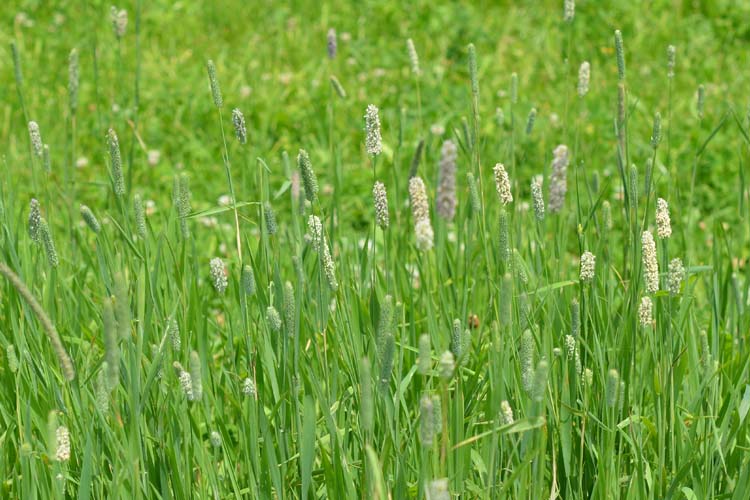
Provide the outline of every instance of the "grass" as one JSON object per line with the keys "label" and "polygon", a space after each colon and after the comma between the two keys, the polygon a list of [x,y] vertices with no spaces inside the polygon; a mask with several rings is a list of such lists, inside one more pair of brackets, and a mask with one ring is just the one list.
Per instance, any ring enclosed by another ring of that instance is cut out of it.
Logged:
{"label": "grass", "polygon": [[[744,498],[750,486],[748,348],[748,188],[745,177],[750,145],[745,55],[748,9],[733,2],[615,2],[606,7],[580,0],[573,22],[563,23],[562,2],[522,5],[415,3],[256,5],[226,0],[218,2],[128,2],[129,27],[119,39],[112,30],[109,3],[3,5],[0,35],[0,141],[6,174],[0,183],[0,348],[0,496],[19,498],[449,498]],[[441,150],[449,138],[457,147],[456,217],[451,222],[435,215]],[[552,202],[554,155],[559,143],[568,145],[567,194],[559,212]],[[364,114],[368,103],[379,107],[383,152],[370,156],[365,147]],[[423,211],[409,197],[409,171],[425,181],[433,246],[427,251]],[[389,226],[377,227],[371,192],[376,180],[387,188]],[[641,249],[644,230],[655,235],[657,291],[646,290],[651,263]],[[503,204],[495,191],[494,164],[504,163],[514,201]],[[80,81],[76,108],[68,92],[69,52],[78,52]],[[298,150],[307,150],[319,188],[314,196],[298,167]],[[28,122],[34,120],[49,151],[49,170],[29,139]],[[655,215],[658,197],[668,201],[672,235],[666,239]],[[540,175],[546,213],[535,214],[530,183]],[[234,138],[232,109],[245,113],[247,144]],[[579,65],[591,62],[590,91],[577,95]],[[614,30],[623,34],[625,75],[618,75]],[[338,32],[338,54],[326,57],[326,34],[331,26]],[[675,77],[667,77],[667,47],[677,46]],[[405,41],[412,38],[422,71],[414,73]],[[677,281],[669,265],[677,257],[685,264],[685,278]],[[38,199],[42,218],[29,224],[30,199]],[[661,141],[652,140],[655,113],[661,114]],[[215,63],[217,86],[210,88],[207,61]],[[347,97],[328,83],[335,75]]]}

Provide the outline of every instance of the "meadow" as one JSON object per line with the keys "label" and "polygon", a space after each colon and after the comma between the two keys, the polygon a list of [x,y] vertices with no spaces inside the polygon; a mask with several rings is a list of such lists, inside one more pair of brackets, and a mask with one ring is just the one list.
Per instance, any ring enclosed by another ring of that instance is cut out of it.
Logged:
{"label": "meadow", "polygon": [[531,498],[747,499],[750,491],[750,233],[748,52],[750,4],[727,0],[468,2],[182,2],[129,0],[122,3],[15,0],[0,5],[0,329],[0,498],[147,498],[372,499]]}

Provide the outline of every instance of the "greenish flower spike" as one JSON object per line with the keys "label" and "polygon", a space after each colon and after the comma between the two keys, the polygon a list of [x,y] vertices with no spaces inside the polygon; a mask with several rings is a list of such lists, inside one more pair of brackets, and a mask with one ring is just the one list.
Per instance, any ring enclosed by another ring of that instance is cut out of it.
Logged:
{"label": "greenish flower spike", "polygon": [[534,373],[534,339],[531,331],[527,329],[523,333],[521,337],[519,349],[519,361],[520,365],[522,386],[527,393],[531,394],[533,389]]}
{"label": "greenish flower spike", "polygon": [[347,98],[346,92],[342,85],[335,75],[330,75],[330,82],[333,89],[339,97],[343,100]]}
{"label": "greenish flower spike", "polygon": [[281,330],[282,322],[281,318],[278,312],[274,306],[271,305],[266,308],[266,319],[269,327],[272,332],[277,333]]}
{"label": "greenish flower spike", "polygon": [[473,43],[468,45],[468,66],[471,85],[472,95],[476,103],[479,97],[479,91],[478,74],[477,65],[476,50]]}
{"label": "greenish flower spike", "polygon": [[297,160],[298,166],[302,179],[305,192],[305,196],[308,201],[312,203],[317,199],[318,187],[317,179],[313,170],[311,162],[308,154],[304,149],[300,149]]}
{"label": "greenish flower spike", "polygon": [[241,279],[243,291],[247,296],[251,296],[255,294],[256,289],[256,285],[254,273],[252,268],[250,265],[246,265],[243,267]]}
{"label": "greenish flower spike", "polygon": [[264,202],[264,213],[266,226],[266,230],[268,235],[275,235],[278,230],[275,211],[269,202]]}
{"label": "greenish flower spike", "polygon": [[223,105],[223,99],[217,76],[216,68],[214,63],[210,58],[207,62],[207,69],[209,80],[212,96],[214,103],[217,108],[221,108]]}
{"label": "greenish flower spike", "polygon": [[92,211],[89,207],[85,205],[80,205],[80,212],[83,219],[87,225],[94,233],[98,234],[101,230],[101,226],[98,220]]}
{"label": "greenish flower spike", "polygon": [[429,335],[425,333],[419,337],[418,355],[417,364],[418,372],[424,376],[429,375],[431,368],[431,344]]}
{"label": "greenish flower spike", "polygon": [[142,239],[146,239],[147,235],[146,220],[145,211],[142,199],[140,194],[135,194],[133,200],[133,208],[135,221],[136,231],[137,235]]}
{"label": "greenish flower spike", "polygon": [[69,54],[68,77],[68,85],[69,107],[73,115],[76,111],[78,106],[79,76],[79,58],[77,49],[73,48]]}
{"label": "greenish flower spike", "polygon": [[201,360],[198,352],[194,350],[190,352],[189,364],[190,368],[191,386],[193,398],[194,401],[198,401],[202,399],[202,390],[203,392],[202,381]]}
{"label": "greenish flower spike", "polygon": [[108,140],[113,188],[115,195],[122,196],[125,194],[125,183],[123,175],[121,155],[118,136],[114,130],[111,127],[108,132]]}
{"label": "greenish flower spike", "polygon": [[40,222],[39,231],[41,240],[47,259],[47,261],[50,267],[55,268],[58,266],[59,262],[55,244],[49,227],[45,219],[43,217]]}
{"label": "greenish flower spike", "polygon": [[661,138],[661,116],[659,112],[654,114],[653,129],[650,144],[653,149],[657,149],[659,145]]}
{"label": "greenish flower spike", "polygon": [[419,431],[420,441],[423,447],[428,448],[432,448],[434,442],[435,432],[435,417],[434,406],[431,397],[424,394],[420,400],[420,426]]}
{"label": "greenish flower spike", "polygon": [[615,41],[615,47],[617,64],[618,74],[618,78],[621,82],[625,80],[626,73],[625,62],[624,46],[623,41],[622,34],[620,30],[616,30],[614,35]]}
{"label": "greenish flower spike", "polygon": [[610,369],[607,375],[606,386],[605,391],[606,403],[608,407],[613,408],[617,403],[618,397],[618,393],[620,386],[620,380],[618,371],[614,369]]}

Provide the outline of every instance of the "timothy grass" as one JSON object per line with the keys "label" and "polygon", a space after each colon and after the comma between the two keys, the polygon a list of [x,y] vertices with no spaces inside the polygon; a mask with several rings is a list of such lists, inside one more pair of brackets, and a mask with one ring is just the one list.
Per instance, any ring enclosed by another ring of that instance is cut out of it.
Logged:
{"label": "timothy grass", "polygon": [[[578,2],[573,18],[558,0],[518,5],[378,2],[247,6],[247,2],[135,2],[112,7],[103,3],[7,2],[0,7],[0,140],[4,173],[0,187],[0,496],[14,498],[720,498],[745,499],[750,485],[748,311],[750,296],[747,163],[750,156],[746,56],[748,7],[730,2]],[[588,86],[578,78],[582,62],[590,62]]]}

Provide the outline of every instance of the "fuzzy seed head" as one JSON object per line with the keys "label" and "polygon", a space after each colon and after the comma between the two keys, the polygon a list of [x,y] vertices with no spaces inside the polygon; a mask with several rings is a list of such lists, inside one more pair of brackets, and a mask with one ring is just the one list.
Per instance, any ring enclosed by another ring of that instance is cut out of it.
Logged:
{"label": "fuzzy seed head", "polygon": [[581,255],[580,264],[580,281],[583,283],[589,283],[594,280],[595,272],[595,256],[591,252],[587,251]]}
{"label": "fuzzy seed head", "polygon": [[223,105],[223,99],[221,90],[219,84],[215,65],[213,61],[209,59],[207,62],[207,69],[209,80],[212,96],[214,103],[217,108],[221,108]]}
{"label": "fuzzy seed head", "polygon": [[434,233],[429,219],[424,219],[416,221],[415,225],[415,229],[416,245],[417,249],[423,252],[430,251],[434,245]]}
{"label": "fuzzy seed head", "polygon": [[6,349],[6,357],[8,365],[9,370],[13,373],[17,373],[19,366],[19,361],[13,344],[9,344]]}
{"label": "fuzzy seed head", "polygon": [[540,177],[535,177],[531,183],[531,191],[533,203],[534,212],[536,220],[540,221],[544,220],[544,216],[545,208]]}
{"label": "fuzzy seed head", "polygon": [[685,269],[682,260],[679,258],[674,258],[669,262],[668,269],[668,288],[671,295],[679,295],[681,288],[681,284],[685,277]]}
{"label": "fuzzy seed head", "polygon": [[511,75],[510,92],[511,103],[516,104],[518,100],[518,75],[514,71]]}
{"label": "fuzzy seed head", "polygon": [[70,434],[68,428],[64,426],[59,426],[56,430],[55,434],[56,440],[56,450],[55,457],[57,461],[62,462],[69,461],[71,454]]}
{"label": "fuzzy seed head", "polygon": [[564,22],[572,22],[574,18],[575,14],[575,0],[564,0]]}
{"label": "fuzzy seed head", "polygon": [[96,217],[89,207],[85,205],[80,205],[80,211],[81,215],[85,222],[88,226],[93,232],[98,234],[100,232],[101,228],[100,224]]}
{"label": "fuzzy seed head", "polygon": [[435,434],[435,428],[434,407],[431,396],[423,395],[420,401],[420,441],[423,447],[430,448],[433,446]]}
{"label": "fuzzy seed head", "polygon": [[68,77],[68,83],[69,105],[71,111],[75,113],[78,103],[79,77],[79,58],[77,49],[73,48],[69,54]]}
{"label": "fuzzy seed head", "polygon": [[242,392],[245,396],[250,397],[256,397],[256,385],[250,377],[244,379],[242,386]]}
{"label": "fuzzy seed head", "polygon": [[605,390],[606,403],[609,408],[613,408],[617,404],[618,398],[618,394],[620,386],[620,379],[618,371],[614,369],[610,369],[608,372]]}
{"label": "fuzzy seed head", "polygon": [[441,217],[447,221],[452,221],[455,216],[456,206],[456,169],[457,149],[453,141],[448,140],[443,143],[441,150],[441,157],[439,165],[438,187],[436,198],[436,213]]}
{"label": "fuzzy seed head", "polygon": [[519,349],[519,361],[520,365],[522,386],[526,392],[531,393],[533,386],[533,375],[534,369],[533,365],[534,353],[534,339],[531,331],[527,329],[523,333],[521,337]]}
{"label": "fuzzy seed head", "polygon": [[454,354],[448,350],[441,355],[439,362],[439,369],[440,377],[446,380],[450,379],[453,375],[456,367]]}
{"label": "fuzzy seed head", "polygon": [[210,434],[209,439],[211,445],[215,448],[220,448],[222,444],[222,439],[220,433],[216,431],[212,431]]}
{"label": "fuzzy seed head", "polygon": [[143,239],[147,238],[146,220],[145,211],[141,195],[139,194],[135,194],[133,200],[133,208],[135,220],[136,231],[139,237]]}
{"label": "fuzzy seed head", "polygon": [[658,111],[654,116],[652,136],[650,141],[651,147],[655,149],[658,148],[661,138],[661,116]]}
{"label": "fuzzy seed head", "polygon": [[537,109],[534,107],[532,107],[529,113],[527,120],[526,130],[526,134],[529,135],[532,133],[535,124],[537,113]]}
{"label": "fuzzy seed head", "polygon": [[511,425],[514,421],[514,416],[513,411],[511,406],[507,400],[503,400],[500,405],[501,417],[501,421],[503,425]]}
{"label": "fuzzy seed head", "polygon": [[256,284],[253,270],[250,265],[244,265],[241,278],[244,293],[248,296],[254,295],[256,290]]}
{"label": "fuzzy seed head", "polygon": [[317,199],[318,187],[317,179],[313,170],[311,162],[308,154],[304,149],[300,149],[297,160],[300,173],[302,179],[305,192],[305,196],[308,201],[312,203]]}
{"label": "fuzzy seed head", "polygon": [[327,54],[330,59],[335,59],[337,52],[337,34],[335,28],[330,28],[327,33]]}
{"label": "fuzzy seed head", "polygon": [[47,261],[50,267],[55,268],[59,265],[59,260],[54,241],[49,227],[45,219],[43,217],[40,221],[39,232],[41,240],[47,259]]}
{"label": "fuzzy seed head", "polygon": [[431,344],[429,335],[425,333],[419,337],[419,343],[418,358],[417,362],[418,366],[418,371],[421,375],[425,376],[429,374],[431,366]]}
{"label": "fuzzy seed head", "polygon": [[243,113],[239,109],[235,108],[232,112],[232,122],[234,127],[235,133],[237,139],[240,144],[246,144],[247,140],[247,134],[245,120]]}
{"label": "fuzzy seed head", "polygon": [[270,329],[274,333],[278,333],[281,329],[282,323],[281,318],[277,310],[274,306],[271,305],[266,308],[266,320]]}
{"label": "fuzzy seed head", "polygon": [[42,218],[40,205],[37,199],[32,198],[30,202],[30,208],[28,220],[28,232],[30,237],[33,242],[37,243],[41,243],[40,228]]}
{"label": "fuzzy seed head", "polygon": [[590,84],[590,64],[588,61],[584,61],[581,65],[579,69],[578,84],[577,89],[579,97],[584,97],[588,93]]}
{"label": "fuzzy seed head", "polygon": [[340,82],[335,75],[330,75],[330,82],[332,87],[341,100],[346,99],[347,95],[345,90]]}
{"label": "fuzzy seed head", "polygon": [[110,158],[112,179],[114,192],[117,197],[125,195],[125,183],[123,175],[120,149],[118,136],[114,130],[111,127],[108,131],[108,142]]}
{"label": "fuzzy seed head", "polygon": [[647,293],[651,294],[657,292],[659,288],[659,273],[655,242],[650,231],[644,231],[642,234],[642,263],[644,271],[644,279]]}
{"label": "fuzzy seed head", "polygon": [[481,214],[481,202],[479,194],[479,189],[475,177],[470,171],[467,175],[467,182],[469,189],[470,201],[472,210],[471,212],[472,216]]}
{"label": "fuzzy seed head", "polygon": [[502,163],[497,163],[493,168],[496,188],[500,202],[504,205],[506,205],[514,201],[511,191],[511,187],[509,177]]}
{"label": "fuzzy seed head", "polygon": [[407,50],[411,68],[411,70],[414,75],[418,75],[421,73],[420,68],[418,55],[413,41],[410,37],[407,42]]}
{"label": "fuzzy seed head", "polygon": [[184,370],[181,364],[175,361],[173,364],[173,366],[177,375],[180,386],[188,401],[193,401],[194,399],[192,378],[190,373]]}
{"label": "fuzzy seed head", "polygon": [[29,121],[28,126],[29,135],[32,147],[34,154],[38,157],[42,157],[43,153],[43,142],[42,140],[39,126],[36,121]]}
{"label": "fuzzy seed head", "polygon": [[551,167],[549,194],[549,212],[556,213],[560,212],[563,207],[567,190],[567,169],[569,162],[568,148],[564,145],[558,145],[553,152],[553,159]]}
{"label": "fuzzy seed head", "polygon": [[416,176],[409,179],[409,191],[412,216],[415,222],[417,222],[425,219],[429,219],[429,213],[428,202],[425,185],[421,177]]}
{"label": "fuzzy seed head", "polygon": [[534,370],[532,397],[537,402],[543,401],[547,386],[549,367],[548,362],[543,358],[538,364],[535,371]]}
{"label": "fuzzy seed head", "polygon": [[371,104],[367,106],[365,116],[365,140],[367,153],[374,156],[379,155],[382,151],[381,128],[378,109],[375,105]]}
{"label": "fuzzy seed head", "polygon": [[673,45],[669,45],[667,48],[667,71],[668,69],[667,75],[670,79],[674,77],[675,73],[674,74],[676,55],[676,47]]}
{"label": "fuzzy seed head", "polygon": [[666,239],[670,237],[672,233],[668,203],[663,198],[658,198],[656,205],[656,217],[655,215],[657,230],[657,236],[661,239]]}
{"label": "fuzzy seed head", "polygon": [[478,74],[477,65],[476,51],[475,47],[473,43],[468,45],[468,66],[470,78],[472,95],[476,103],[478,99],[479,93]]}
{"label": "fuzzy seed head", "polygon": [[639,318],[639,324],[644,328],[650,327],[653,323],[653,306],[651,298],[648,296],[643,296],[640,303],[638,312]]}
{"label": "fuzzy seed head", "polygon": [[264,213],[266,225],[266,230],[269,235],[274,235],[278,232],[278,228],[275,211],[272,206],[269,202],[264,202]]}
{"label": "fuzzy seed head", "polygon": [[189,361],[190,371],[191,387],[193,398],[191,399],[197,401],[202,399],[202,385],[201,362],[199,355],[196,351],[191,351]]}
{"label": "fuzzy seed head", "polygon": [[432,500],[450,500],[451,496],[449,488],[449,482],[447,478],[442,478],[433,480],[429,483],[427,499]]}
{"label": "fuzzy seed head", "polygon": [[383,230],[387,229],[389,225],[389,215],[387,194],[385,186],[382,182],[376,181],[373,187],[373,196],[376,220],[376,224]]}
{"label": "fuzzy seed head", "polygon": [[167,324],[167,330],[172,346],[174,352],[179,352],[181,348],[181,338],[179,326],[178,321],[174,318],[169,318]]}
{"label": "fuzzy seed head", "polygon": [[115,35],[118,39],[122,38],[125,34],[127,29],[128,21],[128,12],[124,9],[119,9],[115,6],[111,6],[110,15],[113,31]]}
{"label": "fuzzy seed head", "polygon": [[616,30],[614,35],[615,41],[615,47],[617,64],[618,72],[618,78],[621,82],[625,80],[625,61],[624,48],[622,34],[620,30]]}
{"label": "fuzzy seed head", "polygon": [[228,285],[228,280],[224,262],[219,258],[217,257],[210,260],[210,276],[214,287],[218,294],[223,295]]}

